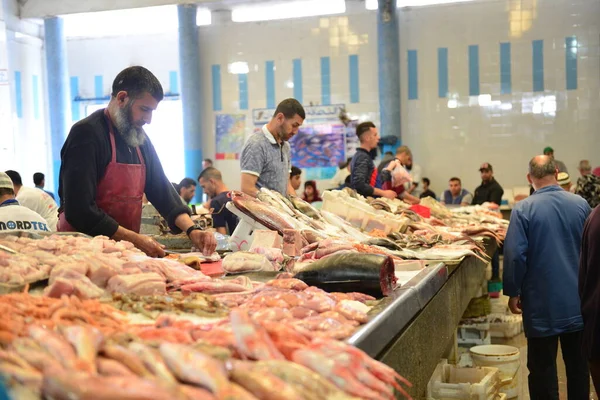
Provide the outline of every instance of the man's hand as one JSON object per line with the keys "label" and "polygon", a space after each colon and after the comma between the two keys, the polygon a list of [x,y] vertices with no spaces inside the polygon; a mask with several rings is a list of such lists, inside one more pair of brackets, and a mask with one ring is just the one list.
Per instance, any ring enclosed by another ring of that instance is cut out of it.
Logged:
{"label": "man's hand", "polygon": [[418,204],[420,203],[420,199],[406,192],[405,192],[400,195],[400,197],[401,199],[409,204],[414,205]]}
{"label": "man's hand", "polygon": [[520,296],[516,296],[518,297],[511,297],[508,304],[510,311],[514,314],[522,314]]}
{"label": "man's hand", "polygon": [[202,231],[198,230],[193,230],[190,234],[190,238],[195,247],[199,249],[205,256],[209,256],[213,254],[216,248],[217,244],[216,240],[211,232]]}
{"label": "man's hand", "polygon": [[383,190],[382,195],[382,196],[387,198],[390,199],[394,199],[397,197],[397,193],[395,191],[391,190]]}
{"label": "man's hand", "polygon": [[153,239],[147,236],[139,234],[136,234],[136,236],[132,242],[135,246],[151,257],[164,257],[166,254],[164,250],[164,245],[160,244]]}

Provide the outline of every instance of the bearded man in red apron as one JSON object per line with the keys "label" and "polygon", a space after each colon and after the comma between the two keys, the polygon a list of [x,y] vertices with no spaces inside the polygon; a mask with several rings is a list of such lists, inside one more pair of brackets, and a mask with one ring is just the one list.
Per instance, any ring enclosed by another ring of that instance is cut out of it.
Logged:
{"label": "bearded man in red apron", "polygon": [[165,256],[164,248],[149,237],[139,234],[141,222],[142,198],[144,194],[164,218],[175,233],[186,232],[196,247],[206,254],[211,254],[216,249],[216,241],[212,233],[200,231],[190,219],[190,209],[182,203],[178,195],[165,175],[156,151],[143,129],[143,125],[151,123],[152,114],[163,97],[163,90],[157,78],[148,70],[139,66],[127,68],[118,74],[113,83],[111,99],[106,109],[96,111],[73,126],[61,151],[61,163],[59,185],[60,206],[58,230],[63,232],[76,231],[94,236],[103,235],[116,240],[127,240],[150,256]]}

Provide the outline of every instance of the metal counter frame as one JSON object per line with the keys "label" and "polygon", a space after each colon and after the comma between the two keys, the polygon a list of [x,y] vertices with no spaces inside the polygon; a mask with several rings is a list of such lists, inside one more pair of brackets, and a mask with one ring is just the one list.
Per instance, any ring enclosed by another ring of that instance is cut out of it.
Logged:
{"label": "metal counter frame", "polygon": [[[416,399],[425,399],[427,384],[435,368],[450,346],[460,320],[470,301],[477,293],[485,278],[486,263],[470,255],[454,268],[441,263],[436,263],[427,267],[405,285],[395,291],[393,295],[383,300],[373,311],[375,315],[369,322],[355,333],[348,341],[368,354],[390,366],[410,381],[414,385],[408,392]],[[496,250],[496,244],[487,242],[485,251],[491,256]]]}

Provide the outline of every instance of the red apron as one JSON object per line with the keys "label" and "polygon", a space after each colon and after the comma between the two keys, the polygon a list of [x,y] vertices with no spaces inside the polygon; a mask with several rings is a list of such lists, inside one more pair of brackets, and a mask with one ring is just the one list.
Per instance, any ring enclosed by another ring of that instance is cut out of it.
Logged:
{"label": "red apron", "polygon": [[[116,162],[116,149],[114,132],[112,122],[108,113],[105,108],[105,116],[108,122],[112,156],[110,163],[106,167],[105,174],[99,182],[97,187],[96,200],[97,206],[122,226],[139,234],[141,224],[142,200],[145,188],[146,170],[145,163],[139,147],[135,147],[141,164],[124,164]],[[71,232],[76,231],[67,221],[63,212],[59,214],[58,231],[63,232]]]}

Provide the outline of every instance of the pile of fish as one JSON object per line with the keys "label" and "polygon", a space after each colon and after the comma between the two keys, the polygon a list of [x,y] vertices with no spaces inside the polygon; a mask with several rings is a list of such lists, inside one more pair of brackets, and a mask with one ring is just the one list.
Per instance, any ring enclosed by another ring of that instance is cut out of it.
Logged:
{"label": "pile of fish", "polygon": [[[325,192],[323,207],[320,211],[295,196],[284,197],[277,193],[263,188],[256,199],[234,192],[232,196],[235,206],[254,219],[285,237],[292,232],[299,232],[303,245],[301,251],[291,256],[301,256],[296,265],[288,264],[287,271],[298,271],[305,267],[305,262],[311,262],[338,252],[370,253],[390,256],[395,259],[454,260],[471,255],[487,260],[483,238],[488,237],[499,243],[503,242],[508,222],[478,205],[469,209],[462,208],[452,211],[433,199],[427,199],[422,204],[430,208],[432,216],[426,219],[410,209],[408,204],[396,199],[366,199],[350,190]],[[285,242],[282,246],[274,245],[275,249],[283,248],[286,255]],[[354,255],[366,261],[365,256]],[[339,260],[352,260],[351,256]],[[347,269],[344,264],[338,268]]]}
{"label": "pile of fish", "polygon": [[[289,274],[282,274],[281,279],[272,280],[266,283],[264,287],[253,292],[238,294],[234,293],[215,296],[218,301],[235,310],[246,310],[254,321],[271,324],[282,324],[302,332],[308,336],[326,338],[345,339],[351,336],[357,327],[367,322],[369,318],[370,304],[376,299],[366,294],[355,292],[342,293],[337,291],[329,293],[314,286],[309,286],[305,283],[297,279],[289,278]],[[190,335],[197,339],[202,338],[208,341],[216,340],[215,345],[227,346],[232,343],[226,339],[231,336],[230,326],[220,326],[208,332],[190,326]],[[165,325],[165,321],[161,318],[152,329],[159,329]],[[156,331],[155,335],[160,335],[160,331]]]}
{"label": "pile of fish", "polygon": [[144,296],[163,295],[170,291],[214,293],[241,292],[253,289],[255,283],[246,278],[230,281],[209,278],[201,272],[175,260],[149,258],[134,247],[131,243],[123,241],[117,242],[101,236],[92,239],[81,237],[54,235],[38,240],[25,237],[7,235],[0,238],[0,244],[18,252],[14,254],[0,251],[0,282],[18,284],[22,284],[44,279],[48,279],[49,284],[44,292],[46,296],[59,298],[63,295],[74,295],[83,299],[101,298],[108,293],[120,293]]}
{"label": "pile of fish", "polygon": [[[117,329],[105,330],[89,321],[74,316],[75,324],[62,319],[48,326],[44,319],[51,310],[44,308],[44,312],[30,314],[30,319],[17,335],[2,342],[0,353],[0,371],[15,398],[90,399],[259,399],[393,399],[395,390],[409,398],[403,386],[411,385],[390,368],[372,359],[360,350],[337,340],[311,336],[312,332],[279,322],[268,321],[258,322],[252,317],[249,309],[238,308],[232,311],[229,318],[219,324],[229,326],[227,350],[201,338],[190,338],[188,332],[193,323],[182,321],[170,323],[167,317],[160,328],[171,333],[170,340],[145,335],[142,328],[123,322]],[[27,300],[27,293],[9,296],[3,303],[16,304],[19,299],[30,308],[40,300]],[[71,306],[80,299],[65,296],[60,300],[46,298],[42,301],[67,303]],[[205,327],[207,332],[223,335],[215,326]],[[87,300],[101,307],[108,307],[93,300]]]}
{"label": "pile of fish", "polygon": [[28,326],[34,323],[53,329],[54,327],[87,324],[99,330],[106,335],[121,331],[123,325],[126,321],[124,314],[109,305],[101,303],[97,300],[81,300],[74,296],[64,296],[59,299],[31,295],[24,293],[12,293],[0,296],[0,311],[3,315],[0,325],[0,344],[9,344],[18,337],[26,336]]}
{"label": "pile of fish", "polygon": [[202,317],[217,318],[226,316],[229,310],[213,297],[202,293],[192,293],[185,295],[179,292],[174,292],[166,295],[159,295],[143,296],[131,294],[113,293],[110,304],[122,311],[139,313],[148,317],[154,320],[161,314],[167,312],[178,314],[190,314]]}

